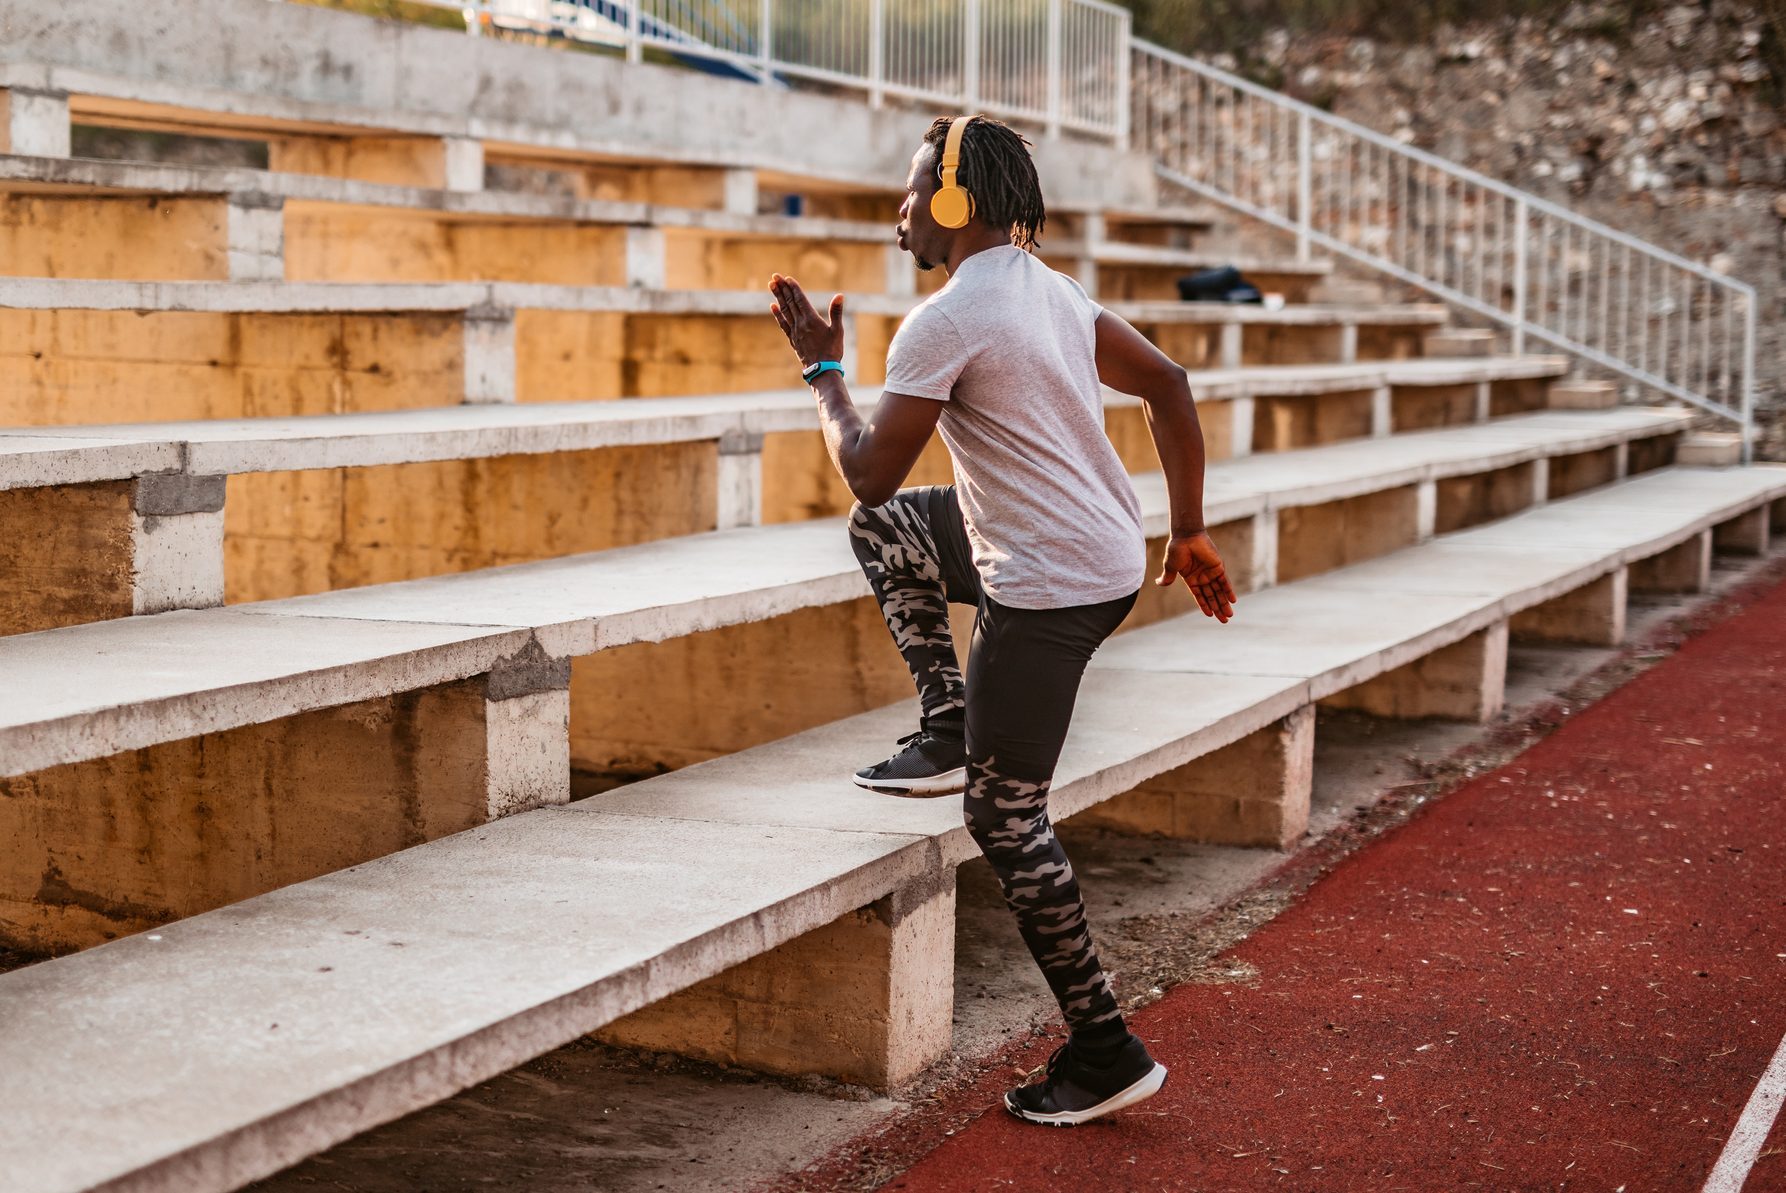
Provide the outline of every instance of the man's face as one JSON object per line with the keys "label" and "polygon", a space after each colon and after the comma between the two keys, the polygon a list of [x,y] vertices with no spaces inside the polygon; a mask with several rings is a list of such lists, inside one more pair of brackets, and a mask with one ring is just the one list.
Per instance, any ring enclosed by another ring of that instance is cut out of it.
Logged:
{"label": "man's face", "polygon": [[900,221],[896,228],[896,239],[899,247],[912,254],[919,270],[931,271],[946,257],[948,232],[936,223],[929,210],[930,200],[937,188],[934,167],[937,150],[927,143],[921,145],[913,157],[906,181],[906,197],[900,208]]}

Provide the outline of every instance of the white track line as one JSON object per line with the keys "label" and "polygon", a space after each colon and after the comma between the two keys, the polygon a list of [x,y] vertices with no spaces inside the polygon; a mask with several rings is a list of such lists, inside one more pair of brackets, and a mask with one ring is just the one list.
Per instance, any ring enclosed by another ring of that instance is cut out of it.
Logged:
{"label": "white track line", "polygon": [[1739,1193],[1757,1159],[1786,1096],[1786,1037],[1783,1038],[1770,1063],[1750,1097],[1703,1189],[1704,1193]]}

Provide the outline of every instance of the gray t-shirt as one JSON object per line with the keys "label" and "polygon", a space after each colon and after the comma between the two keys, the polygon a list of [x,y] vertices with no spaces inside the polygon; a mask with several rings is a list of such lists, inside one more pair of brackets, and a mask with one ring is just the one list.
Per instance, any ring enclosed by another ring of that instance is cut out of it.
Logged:
{"label": "gray t-shirt", "polygon": [[945,401],[938,427],[953,460],[956,485],[976,568],[988,593],[1002,605],[1028,609],[1060,608],[1112,600],[1137,590],[1145,579],[1147,564],[1139,502],[1122,464],[1103,429],[1101,386],[1096,369],[1094,322],[1102,310],[1073,278],[1050,268],[1021,247],[1009,245],[981,251],[965,259],[946,284],[907,315],[888,347],[886,390]]}

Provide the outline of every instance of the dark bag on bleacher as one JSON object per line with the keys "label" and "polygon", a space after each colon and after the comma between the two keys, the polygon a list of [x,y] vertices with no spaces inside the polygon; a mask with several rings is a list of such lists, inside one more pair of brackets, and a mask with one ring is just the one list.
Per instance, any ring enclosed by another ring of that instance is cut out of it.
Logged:
{"label": "dark bag on bleacher", "polygon": [[1231,265],[1196,272],[1179,278],[1176,282],[1182,301],[1200,301],[1262,303],[1263,296],[1256,286],[1245,280],[1238,269]]}

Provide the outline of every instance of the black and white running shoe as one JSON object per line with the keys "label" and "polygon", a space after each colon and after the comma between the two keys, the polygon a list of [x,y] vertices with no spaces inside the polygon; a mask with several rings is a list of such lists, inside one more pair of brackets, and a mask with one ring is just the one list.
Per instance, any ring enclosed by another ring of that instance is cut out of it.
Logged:
{"label": "black and white running shoe", "polygon": [[920,729],[899,739],[897,744],[903,748],[884,761],[865,767],[855,772],[854,781],[864,788],[892,795],[925,797],[955,793],[964,790],[966,756],[964,732],[959,721],[935,721],[927,718]]}
{"label": "black and white running shoe", "polygon": [[1168,1069],[1151,1057],[1142,1041],[1132,1034],[1110,1065],[1097,1067],[1074,1055],[1070,1040],[1056,1049],[1047,1062],[1044,1080],[1006,1092],[1003,1102],[1010,1113],[1024,1121],[1055,1126],[1074,1126],[1148,1099],[1162,1087]]}

